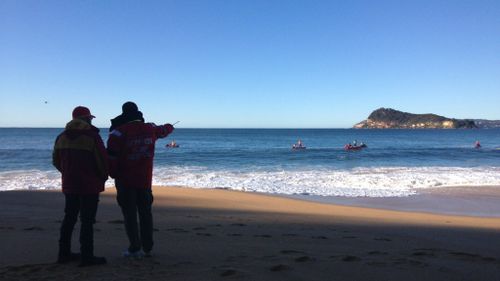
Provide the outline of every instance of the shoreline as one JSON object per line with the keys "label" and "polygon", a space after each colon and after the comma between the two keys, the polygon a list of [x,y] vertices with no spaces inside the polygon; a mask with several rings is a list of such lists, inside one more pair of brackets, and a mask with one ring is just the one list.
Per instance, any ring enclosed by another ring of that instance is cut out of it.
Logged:
{"label": "shoreline", "polygon": [[[208,188],[204,187],[170,186],[153,186],[156,188],[172,188],[202,190],[221,190],[233,192],[241,192],[249,194],[254,194],[279,198],[286,198],[309,202],[321,203],[329,205],[335,205],[367,208],[396,211],[409,212],[415,212],[439,215],[449,215],[494,218],[500,218],[500,186],[494,185],[483,185],[479,186],[445,186],[433,188],[426,188],[418,189],[416,194],[398,197],[367,197],[328,196],[314,195],[270,193],[254,191],[246,191],[223,187]],[[60,189],[28,189],[18,190],[1,190],[0,194],[7,192],[60,192]],[[107,185],[104,192],[115,190],[113,185]]]}
{"label": "shoreline", "polygon": [[353,197],[331,196],[297,195],[284,195],[284,197],[314,202],[318,202],[328,204],[336,204],[346,206],[373,208],[387,210],[413,212],[419,212],[431,214],[482,217],[500,218],[500,186],[444,186],[446,187],[419,189],[417,194],[412,195],[405,197]]}

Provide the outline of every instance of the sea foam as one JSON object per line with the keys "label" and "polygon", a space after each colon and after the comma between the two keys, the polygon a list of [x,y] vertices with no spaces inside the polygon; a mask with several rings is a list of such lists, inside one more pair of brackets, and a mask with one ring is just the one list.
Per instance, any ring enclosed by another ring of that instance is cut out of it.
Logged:
{"label": "sea foam", "polygon": [[232,171],[212,171],[201,168],[192,167],[182,168],[178,167],[169,169],[161,168],[155,170],[154,185],[171,185],[204,188],[224,188],[244,191],[280,194],[294,194],[328,196],[366,197],[393,197],[408,196],[417,193],[419,189],[432,188],[448,186],[471,186],[500,185],[500,168],[496,167],[470,168],[448,167],[393,167],[359,168],[344,170],[318,169],[309,170],[236,172]]}
{"label": "sea foam", "polygon": [[[251,192],[258,192],[289,195],[294,194],[328,196],[365,197],[398,197],[416,194],[419,190],[427,188],[436,188],[448,186],[469,186],[500,185],[500,167],[477,167],[473,168],[451,167],[388,167],[341,169],[317,169],[262,171],[256,170],[247,171],[213,170],[202,167],[191,166],[187,167],[173,166],[175,167],[159,167],[154,170],[153,184],[163,186],[180,186],[198,188],[223,188]],[[60,174],[56,171],[21,170],[0,173],[0,191],[13,190],[41,190],[60,189]],[[107,187],[113,186],[114,181],[110,179],[106,183]]]}

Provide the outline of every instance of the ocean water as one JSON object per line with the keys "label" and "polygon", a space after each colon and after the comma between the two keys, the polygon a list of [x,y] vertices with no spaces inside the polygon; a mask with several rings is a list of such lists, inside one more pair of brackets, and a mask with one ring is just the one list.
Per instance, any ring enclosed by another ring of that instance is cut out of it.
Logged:
{"label": "ocean water", "polygon": [[[416,194],[423,189],[465,185],[470,186],[500,185],[500,129],[466,130],[364,130],[342,129],[177,129],[172,135],[157,142],[155,160],[154,185],[171,185],[201,188],[223,188],[288,195],[338,196],[355,197],[401,197]],[[18,128],[0,128],[0,190],[60,189],[60,175],[51,164],[51,154],[54,140],[63,129]],[[354,140],[363,141],[369,146],[366,150],[352,152],[344,151],[343,145]],[[291,151],[291,145],[301,138],[308,149],[300,151]],[[181,148],[169,149],[164,146],[174,138]],[[482,149],[473,149],[475,140],[481,140]],[[106,142],[108,131],[102,128],[101,135]],[[112,186],[114,180],[108,180],[107,185]]]}

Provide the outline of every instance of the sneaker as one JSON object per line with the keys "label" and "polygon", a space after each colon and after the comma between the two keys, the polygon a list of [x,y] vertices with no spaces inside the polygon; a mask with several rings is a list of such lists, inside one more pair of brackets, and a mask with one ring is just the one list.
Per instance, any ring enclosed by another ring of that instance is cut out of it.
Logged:
{"label": "sneaker", "polygon": [[103,257],[98,257],[92,256],[94,257],[82,259],[81,263],[78,265],[81,267],[91,266],[98,265],[106,264],[107,262],[105,258]]}
{"label": "sneaker", "polygon": [[62,264],[64,264],[70,262],[79,260],[81,256],[80,253],[71,253],[67,254],[62,255],[61,253],[58,257],[57,262],[57,263]]}
{"label": "sneaker", "polygon": [[133,252],[129,252],[131,251],[127,250],[123,252],[123,257],[130,258],[141,259],[144,255],[144,253],[140,250]]}

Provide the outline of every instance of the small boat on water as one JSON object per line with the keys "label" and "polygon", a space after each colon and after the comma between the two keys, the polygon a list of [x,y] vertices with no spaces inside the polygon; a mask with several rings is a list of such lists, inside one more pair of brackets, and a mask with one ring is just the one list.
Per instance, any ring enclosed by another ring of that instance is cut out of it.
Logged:
{"label": "small boat on water", "polygon": [[292,150],[302,150],[306,149],[306,147],[301,140],[300,138],[297,142],[298,143],[293,144],[292,146]]}
{"label": "small boat on water", "polygon": [[301,145],[301,146],[294,144],[293,146],[292,144],[292,149],[295,150],[305,150],[306,148],[306,146]]}
{"label": "small boat on water", "polygon": [[180,147],[175,141],[171,141],[173,142],[166,144],[166,146],[164,147],[171,148],[178,148]]}
{"label": "small boat on water", "polygon": [[474,145],[474,148],[478,149],[481,148],[481,145],[479,141],[476,141]]}
{"label": "small boat on water", "polygon": [[346,151],[352,151],[361,150],[367,147],[367,145],[363,143],[359,144],[361,145],[357,145],[347,144],[345,145],[344,148]]}

